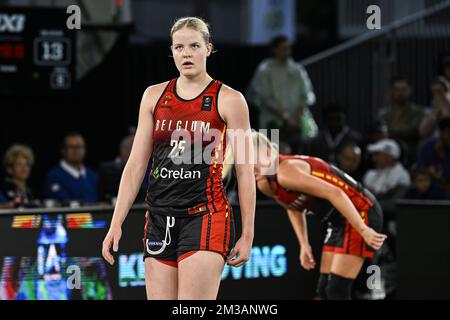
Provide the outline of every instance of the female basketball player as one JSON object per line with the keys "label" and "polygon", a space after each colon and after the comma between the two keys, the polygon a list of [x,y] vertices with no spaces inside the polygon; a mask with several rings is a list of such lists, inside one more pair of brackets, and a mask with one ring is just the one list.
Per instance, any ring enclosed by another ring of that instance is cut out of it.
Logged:
{"label": "female basketball player", "polygon": [[[234,225],[232,212],[222,184],[222,164],[219,155],[227,146],[226,129],[239,129],[250,132],[248,108],[242,94],[212,78],[206,71],[206,62],[213,49],[207,24],[199,18],[187,17],[176,21],[171,30],[172,45],[171,50],[175,64],[180,73],[178,78],[147,88],[142,99],[137,130],[130,157],[124,169],[119,188],[117,201],[110,229],[103,243],[103,256],[111,264],[115,263],[109,248],[117,251],[121,233],[121,226],[133,202],[141,184],[150,155],[152,163],[146,200],[148,205],[144,239],[144,252],[147,299],[216,299],[225,262],[233,266],[239,266],[248,261],[253,241],[256,185],[251,161],[236,167],[242,216],[242,234],[231,253],[234,243]],[[245,152],[252,156],[251,134],[248,134]]]}
{"label": "female basketball player", "polygon": [[[269,141],[265,135],[253,131],[253,138],[255,153],[255,173],[258,189],[268,196],[274,199],[286,209],[290,220],[300,244],[300,258],[301,264],[307,271],[315,268],[315,262],[308,239],[307,225],[305,219],[305,213],[314,213],[322,217],[322,222],[328,222],[327,234],[323,248],[320,270],[321,275],[319,280],[318,291],[322,299],[350,299],[352,283],[357,276],[363,264],[365,258],[373,258],[374,250],[378,250],[386,239],[385,235],[377,233],[382,228],[382,211],[374,196],[349,176],[337,168],[318,158],[294,155],[280,155],[276,146]],[[278,168],[265,176],[264,170],[276,168],[278,163]]]}

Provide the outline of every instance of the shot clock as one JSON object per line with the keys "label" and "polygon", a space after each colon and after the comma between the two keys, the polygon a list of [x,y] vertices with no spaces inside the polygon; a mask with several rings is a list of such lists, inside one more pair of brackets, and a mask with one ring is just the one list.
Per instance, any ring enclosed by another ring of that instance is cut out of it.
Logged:
{"label": "shot clock", "polygon": [[66,22],[68,15],[64,9],[46,8],[22,8],[0,7],[0,95],[45,94],[57,91],[64,92],[70,89],[73,85],[75,62],[74,57],[75,31],[67,29]]}

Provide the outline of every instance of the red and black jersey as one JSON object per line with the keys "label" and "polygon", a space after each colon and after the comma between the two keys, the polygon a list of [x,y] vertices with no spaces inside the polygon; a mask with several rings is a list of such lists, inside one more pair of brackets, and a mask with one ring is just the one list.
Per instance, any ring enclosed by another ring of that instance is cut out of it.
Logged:
{"label": "red and black jersey", "polygon": [[153,148],[146,201],[151,211],[157,214],[176,216],[184,216],[199,215],[224,210],[228,207],[228,203],[222,181],[222,165],[223,153],[226,148],[226,124],[219,114],[217,104],[218,96],[222,83],[213,79],[206,88],[196,98],[188,100],[182,98],[177,95],[176,88],[177,79],[173,79],[168,84],[155,106],[154,113]]}
{"label": "red and black jersey", "polygon": [[[300,159],[306,161],[311,167],[311,174],[316,177],[339,188],[344,191],[359,212],[367,212],[368,209],[373,206],[373,201],[366,193],[363,187],[351,177],[336,167],[318,158],[306,156],[294,155],[283,155],[279,154],[279,161],[280,163],[286,159]],[[308,211],[322,215],[329,213],[333,208],[328,201],[303,193],[284,188],[279,184],[276,176],[269,176],[268,180],[272,190],[275,194],[274,198],[292,208],[301,211]]]}

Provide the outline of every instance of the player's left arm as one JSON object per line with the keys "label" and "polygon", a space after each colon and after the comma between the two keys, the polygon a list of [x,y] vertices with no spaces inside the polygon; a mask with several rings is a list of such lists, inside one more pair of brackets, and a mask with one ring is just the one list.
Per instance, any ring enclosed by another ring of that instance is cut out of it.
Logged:
{"label": "player's left arm", "polygon": [[[238,186],[238,191],[242,220],[242,232],[241,237],[236,244],[228,260],[229,264],[237,267],[249,260],[254,234],[254,219],[255,213],[256,191],[253,161],[253,145],[250,126],[248,106],[242,94],[228,87],[223,86],[219,94],[218,101],[218,112],[227,124],[227,135],[234,151],[234,160]],[[236,254],[237,254],[237,259],[231,260]]]}
{"label": "player's left arm", "polygon": [[278,175],[278,180],[279,184],[286,188],[308,194],[312,196],[328,200],[348,221],[361,235],[367,243],[375,249],[379,249],[387,236],[376,232],[365,224],[358,212],[349,198],[341,189],[318,178],[304,171],[294,163],[288,160],[280,164]]}

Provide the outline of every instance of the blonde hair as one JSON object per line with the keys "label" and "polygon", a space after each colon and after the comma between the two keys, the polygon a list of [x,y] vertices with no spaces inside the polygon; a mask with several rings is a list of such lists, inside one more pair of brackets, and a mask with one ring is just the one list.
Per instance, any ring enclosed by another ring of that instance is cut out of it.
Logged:
{"label": "blonde hair", "polygon": [[223,161],[222,172],[222,180],[224,180],[228,178],[230,174],[234,167],[234,152],[231,146],[231,143],[228,143],[225,152]]}
{"label": "blonde hair", "polygon": [[[272,142],[268,139],[266,135],[253,129],[252,130],[252,138],[254,149],[254,153],[258,155],[258,149],[260,146],[264,146],[270,150],[272,154],[279,154],[279,147],[276,143]],[[222,173],[222,179],[226,179],[232,170],[234,166],[234,152],[232,148],[230,143],[228,143],[227,146],[224,157]]]}
{"label": "blonde hair", "polygon": [[171,38],[173,38],[173,34],[177,31],[185,27],[192,29],[201,33],[204,40],[206,44],[210,44],[210,35],[209,24],[201,18],[197,17],[184,17],[182,18],[178,18],[174,23],[171,29],[170,34]]}
{"label": "blonde hair", "polygon": [[252,135],[254,148],[256,151],[259,146],[264,146],[268,148],[272,153],[274,153],[278,154],[279,152],[279,147],[277,143],[272,142],[268,139],[266,135],[258,131],[252,130]]}
{"label": "blonde hair", "polygon": [[12,145],[6,152],[4,158],[4,167],[7,169],[11,167],[12,167],[19,157],[23,157],[27,160],[30,165],[30,166],[34,164],[34,156],[33,151],[29,147],[24,145],[16,144],[17,145]]}

